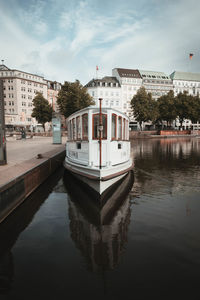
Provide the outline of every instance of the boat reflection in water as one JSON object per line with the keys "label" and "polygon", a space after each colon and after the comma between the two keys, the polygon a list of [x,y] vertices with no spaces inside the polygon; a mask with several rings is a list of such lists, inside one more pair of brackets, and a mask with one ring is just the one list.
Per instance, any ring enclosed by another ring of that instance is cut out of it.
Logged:
{"label": "boat reflection in water", "polygon": [[87,261],[87,266],[89,270],[96,272],[100,272],[113,269],[118,264],[127,239],[128,226],[130,222],[130,204],[128,195],[133,185],[134,179],[133,171],[131,171],[113,186],[100,196],[92,194],[91,190],[85,189],[81,181],[79,181],[69,173],[64,173],[64,182],[70,197],[69,202],[69,213],[71,236],[76,246],[80,250]]}

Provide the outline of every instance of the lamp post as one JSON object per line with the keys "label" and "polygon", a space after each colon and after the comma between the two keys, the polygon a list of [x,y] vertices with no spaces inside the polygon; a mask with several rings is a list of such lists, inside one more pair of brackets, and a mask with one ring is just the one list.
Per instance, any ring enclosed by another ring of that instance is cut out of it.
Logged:
{"label": "lamp post", "polygon": [[0,165],[2,165],[7,164],[6,149],[5,129],[5,124],[4,107],[4,102],[3,85],[3,81],[4,80],[0,79]]}

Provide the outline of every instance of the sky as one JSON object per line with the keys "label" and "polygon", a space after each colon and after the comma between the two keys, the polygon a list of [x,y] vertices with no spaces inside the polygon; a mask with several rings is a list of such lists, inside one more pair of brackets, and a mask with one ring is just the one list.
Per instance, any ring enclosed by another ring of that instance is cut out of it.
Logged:
{"label": "sky", "polygon": [[[0,60],[4,60],[4,64],[11,69],[15,69],[44,76],[46,79],[59,81],[59,82],[80,80],[83,85],[95,77],[112,76],[112,68],[125,68],[158,71],[164,72],[169,75],[174,71],[200,72],[200,0],[83,0],[0,0]],[[188,59],[190,52],[194,54],[192,60]],[[98,65],[99,71],[95,72]]]}

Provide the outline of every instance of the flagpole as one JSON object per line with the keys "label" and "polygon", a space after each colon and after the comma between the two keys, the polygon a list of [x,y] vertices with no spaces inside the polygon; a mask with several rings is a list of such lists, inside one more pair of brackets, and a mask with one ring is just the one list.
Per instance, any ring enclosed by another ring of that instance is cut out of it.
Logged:
{"label": "flagpole", "polygon": [[96,79],[98,79],[98,70],[99,70],[98,66],[96,66]]}
{"label": "flagpole", "polygon": [[[195,54],[191,53],[189,55],[189,60],[191,61],[193,57],[193,55]],[[189,68],[188,66],[188,72],[190,72],[190,68],[191,64],[189,62],[188,64]]]}

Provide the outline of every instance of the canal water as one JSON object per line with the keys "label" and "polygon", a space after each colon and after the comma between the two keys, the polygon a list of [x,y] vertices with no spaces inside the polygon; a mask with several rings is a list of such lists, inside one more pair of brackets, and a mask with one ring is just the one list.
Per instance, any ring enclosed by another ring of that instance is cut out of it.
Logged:
{"label": "canal water", "polygon": [[134,176],[127,177],[112,191],[103,209],[98,206],[76,181],[70,181],[69,175],[64,173],[63,169],[59,170],[21,205],[5,222],[0,225],[0,299],[79,299],[83,298],[88,299],[147,299],[151,297],[162,299],[179,299],[186,295],[190,299],[194,299],[199,290],[200,268],[200,139],[196,138],[165,138],[161,139],[138,139],[132,141],[132,153],[135,163]]}

